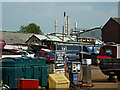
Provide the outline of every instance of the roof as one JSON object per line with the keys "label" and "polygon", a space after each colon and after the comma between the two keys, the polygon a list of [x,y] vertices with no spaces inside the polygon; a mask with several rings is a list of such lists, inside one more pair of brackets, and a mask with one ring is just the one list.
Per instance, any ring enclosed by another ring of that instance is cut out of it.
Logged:
{"label": "roof", "polygon": [[97,38],[91,37],[78,37],[78,39],[95,39]]}
{"label": "roof", "polygon": [[120,22],[120,18],[115,18],[111,17],[105,24],[102,28],[103,31],[103,29],[110,21],[111,20],[118,24],[119,26]]}
{"label": "roof", "polygon": [[43,35],[35,34],[31,36],[26,42],[31,39],[31,37],[35,36],[37,38],[41,41],[43,40],[54,41],[62,41],[59,37],[51,35]]}
{"label": "roof", "polygon": [[75,41],[76,37],[71,37],[71,40],[74,41]]}
{"label": "roof", "polygon": [[[70,41],[73,40],[68,37],[64,36],[64,42]],[[62,41],[63,37],[62,37],[58,37],[61,38]]]}
{"label": "roof", "polygon": [[1,33],[2,37],[0,37],[0,39],[4,40],[6,43],[7,44],[25,44],[26,40],[30,37],[31,37],[33,33],[22,33],[18,32],[6,31],[0,31],[0,35]]}
{"label": "roof", "polygon": [[111,18],[114,20],[118,23],[120,24],[120,18]]}
{"label": "roof", "polygon": [[100,30],[101,30],[102,27],[95,27],[97,28],[93,28],[88,30],[83,30],[83,31],[78,34],[80,34],[91,31]]}
{"label": "roof", "polygon": [[51,41],[61,41],[63,40],[59,38],[59,37],[51,35],[47,35],[47,37],[49,37]]}
{"label": "roof", "polygon": [[40,35],[34,34],[35,36],[41,40],[45,40],[56,41],[63,41],[61,39],[56,36],[50,35]]}
{"label": "roof", "polygon": [[67,37],[64,37],[64,41],[70,41],[71,39]]}
{"label": "roof", "polygon": [[49,40],[51,39],[46,36],[47,35],[42,35],[34,34],[35,36],[41,40]]}

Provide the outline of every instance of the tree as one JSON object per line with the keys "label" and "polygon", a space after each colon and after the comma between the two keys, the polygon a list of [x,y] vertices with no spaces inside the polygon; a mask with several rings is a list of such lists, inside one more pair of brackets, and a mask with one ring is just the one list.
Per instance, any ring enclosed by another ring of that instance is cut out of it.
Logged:
{"label": "tree", "polygon": [[43,34],[43,33],[40,28],[40,26],[38,26],[34,23],[30,23],[29,25],[25,26],[24,25],[20,26],[20,28],[19,32],[29,33],[42,34]]}

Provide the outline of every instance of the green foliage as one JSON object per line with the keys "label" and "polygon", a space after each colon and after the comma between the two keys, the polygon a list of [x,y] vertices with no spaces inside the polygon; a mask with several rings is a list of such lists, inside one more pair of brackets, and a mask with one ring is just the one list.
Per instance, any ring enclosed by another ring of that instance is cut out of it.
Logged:
{"label": "green foliage", "polygon": [[43,34],[43,33],[40,28],[40,26],[38,26],[34,23],[30,23],[29,25],[25,26],[24,25],[20,26],[20,28],[19,32],[29,33],[42,34]]}

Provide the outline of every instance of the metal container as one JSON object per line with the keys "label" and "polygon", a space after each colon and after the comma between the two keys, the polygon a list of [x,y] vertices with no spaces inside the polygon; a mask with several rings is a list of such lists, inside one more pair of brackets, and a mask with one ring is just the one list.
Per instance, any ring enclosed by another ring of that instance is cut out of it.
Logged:
{"label": "metal container", "polygon": [[85,83],[92,83],[91,76],[91,59],[83,59],[82,62],[82,70],[83,74],[82,77],[83,75],[82,82]]}
{"label": "metal container", "polygon": [[[24,75],[22,67],[20,67],[20,66],[16,61],[16,59],[12,58],[4,58],[6,59],[2,59],[2,68],[1,66],[2,70],[2,78],[3,84],[6,84],[12,88],[17,88],[17,81],[14,79],[21,78],[24,76]],[[19,60],[20,65],[21,64],[20,61],[22,60]],[[15,66],[19,65],[18,66],[18,67]]]}
{"label": "metal container", "polygon": [[46,59],[42,58],[35,58],[24,57],[20,58],[5,58],[1,59],[2,66],[1,64],[0,68],[2,68],[2,78],[3,84],[7,84],[7,85],[11,87],[9,88],[17,88],[18,84],[17,80],[14,79],[18,79],[20,78],[29,79],[36,79],[40,80],[40,81],[39,85],[42,86],[47,86],[47,72]]}

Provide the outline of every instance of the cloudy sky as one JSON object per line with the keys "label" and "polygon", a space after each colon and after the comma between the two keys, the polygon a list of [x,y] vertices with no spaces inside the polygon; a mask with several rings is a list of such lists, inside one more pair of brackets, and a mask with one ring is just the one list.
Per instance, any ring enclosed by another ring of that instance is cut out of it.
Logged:
{"label": "cloudy sky", "polygon": [[27,25],[30,23],[34,23],[40,26],[43,32],[46,33],[50,33],[54,32],[54,21],[57,20],[58,22],[58,32],[62,32],[62,28],[64,20],[63,13],[65,11],[67,16],[70,16],[70,27],[74,29],[74,23],[77,22],[78,24],[78,28],[82,29],[87,28],[91,28],[99,26],[103,26],[109,19],[111,17],[118,17],[118,2],[13,2],[9,2],[6,0],[6,2],[4,2],[0,3],[0,7],[2,7],[2,30],[14,31],[18,31],[20,29],[20,25]]}

